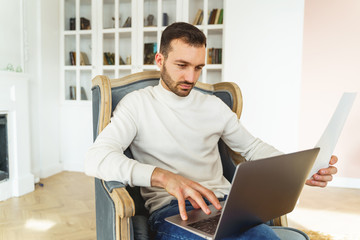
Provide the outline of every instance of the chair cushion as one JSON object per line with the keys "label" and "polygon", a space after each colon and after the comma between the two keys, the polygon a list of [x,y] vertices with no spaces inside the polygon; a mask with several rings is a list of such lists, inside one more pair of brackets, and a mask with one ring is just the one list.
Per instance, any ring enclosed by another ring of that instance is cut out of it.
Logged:
{"label": "chair cushion", "polygon": [[299,230],[293,228],[287,227],[271,226],[271,227],[281,240],[310,240],[310,238],[303,232]]}

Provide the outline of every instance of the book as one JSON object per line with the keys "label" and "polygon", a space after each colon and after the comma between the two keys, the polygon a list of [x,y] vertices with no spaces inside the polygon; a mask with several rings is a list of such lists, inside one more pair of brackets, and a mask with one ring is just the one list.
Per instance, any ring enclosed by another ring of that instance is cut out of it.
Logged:
{"label": "book", "polygon": [[70,58],[70,65],[76,65],[76,53],[72,51],[69,52]]}
{"label": "book", "polygon": [[198,22],[197,25],[201,25],[203,21],[203,17],[204,17],[203,11],[201,11],[200,17]]}
{"label": "book", "polygon": [[196,12],[195,18],[193,22],[193,25],[198,25],[199,23],[200,18],[203,11],[202,9],[198,9],[197,14]]}
{"label": "book", "polygon": [[223,24],[223,9],[221,9],[220,12],[219,19],[217,23],[218,24]]}
{"label": "book", "polygon": [[69,96],[70,98],[70,100],[76,100],[76,86],[70,86],[69,88],[70,92]]}
{"label": "book", "polygon": [[214,24],[215,23],[215,19],[217,14],[218,9],[213,9],[212,12],[210,22],[210,24]]}
{"label": "book", "polygon": [[145,43],[144,46],[144,65],[151,65],[155,63],[155,55],[157,52],[157,43]]}
{"label": "book", "polygon": [[214,19],[214,24],[218,24],[221,11],[221,9],[217,9],[216,12],[215,21]]}

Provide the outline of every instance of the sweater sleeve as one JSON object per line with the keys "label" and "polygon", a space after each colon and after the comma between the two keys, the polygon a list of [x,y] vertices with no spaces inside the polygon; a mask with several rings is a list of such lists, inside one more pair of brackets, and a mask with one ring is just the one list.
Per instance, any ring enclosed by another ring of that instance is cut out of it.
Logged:
{"label": "sweater sleeve", "polygon": [[272,146],[255,137],[250,133],[247,130],[241,123],[235,114],[228,108],[224,110],[224,117],[225,125],[223,133],[221,137],[224,141],[232,150],[240,153],[247,160],[254,160],[284,154]]}
{"label": "sweater sleeve", "polygon": [[87,152],[85,159],[85,173],[88,175],[103,179],[107,181],[119,181],[127,185],[134,186],[140,186],[147,187],[151,186],[151,175],[156,166],[153,166],[141,163],[133,159],[128,158],[124,153],[135,137],[137,133],[136,114],[132,105],[125,97],[118,105],[114,111],[111,121],[99,135],[94,143]]}

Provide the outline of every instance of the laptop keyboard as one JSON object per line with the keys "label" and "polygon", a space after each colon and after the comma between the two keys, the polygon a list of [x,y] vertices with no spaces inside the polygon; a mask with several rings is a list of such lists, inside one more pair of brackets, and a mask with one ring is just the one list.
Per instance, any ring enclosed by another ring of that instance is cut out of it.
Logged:
{"label": "laptop keyboard", "polygon": [[197,222],[189,224],[188,226],[207,233],[211,235],[214,235],[220,218],[221,214],[220,214],[204,219],[203,219]]}

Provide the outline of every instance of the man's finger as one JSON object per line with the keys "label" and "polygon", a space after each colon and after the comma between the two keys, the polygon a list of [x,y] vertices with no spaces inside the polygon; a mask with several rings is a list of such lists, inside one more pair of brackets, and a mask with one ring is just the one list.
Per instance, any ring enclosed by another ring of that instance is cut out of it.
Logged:
{"label": "man's finger", "polygon": [[338,160],[337,156],[333,155],[332,155],[329,163],[331,164],[329,165],[333,165],[337,163],[338,161]]}
{"label": "man's finger", "polygon": [[318,172],[319,175],[332,175],[337,173],[337,168],[333,166],[330,166],[330,167],[322,169],[321,168]]}
{"label": "man's finger", "polygon": [[178,201],[179,211],[180,215],[182,219],[182,220],[186,220],[188,219],[186,211],[185,202],[185,200],[181,194],[177,195],[179,196],[176,196]]}
{"label": "man's finger", "polygon": [[194,201],[195,201],[198,206],[207,214],[210,214],[211,212],[208,206],[205,202],[202,195],[195,189],[191,188],[188,188],[184,193],[186,199],[190,198]]}
{"label": "man's finger", "polygon": [[324,182],[332,181],[333,178],[332,175],[324,175],[314,174],[313,179],[316,181],[326,181]]}
{"label": "man's finger", "polygon": [[195,209],[200,209],[200,206],[195,202],[197,201],[195,201],[191,198],[186,199],[189,200],[192,205]]}
{"label": "man's finger", "polygon": [[206,188],[200,185],[199,185],[196,190],[200,192],[202,196],[204,196],[211,204],[215,206],[216,209],[220,210],[222,208],[221,204],[220,204],[218,199],[213,192]]}

